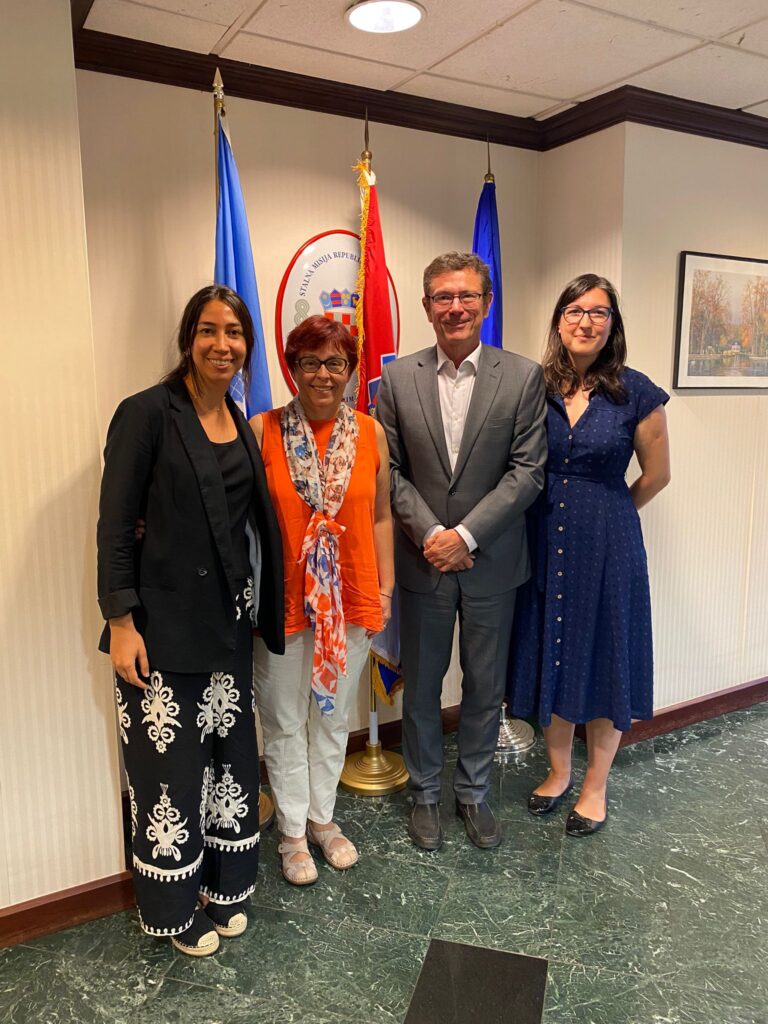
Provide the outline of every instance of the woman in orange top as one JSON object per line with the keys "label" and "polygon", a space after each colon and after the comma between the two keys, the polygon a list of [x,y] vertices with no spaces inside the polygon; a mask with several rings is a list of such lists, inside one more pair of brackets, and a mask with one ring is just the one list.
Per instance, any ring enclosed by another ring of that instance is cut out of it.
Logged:
{"label": "woman in orange top", "polygon": [[250,421],[262,451],[268,485],[281,530],[284,558],[286,655],[275,657],[258,638],[254,649],[254,685],[264,736],[264,751],[282,840],[278,848],[284,877],[295,885],[312,884],[318,873],[306,841],[320,848],[327,863],[340,871],[354,865],[359,853],[333,821],[336,791],[346,752],[348,721],[373,634],[382,629],[390,617],[394,575],[392,522],[390,512],[388,451],[383,429],[371,417],[354,411],[343,401],[344,389],[358,363],[356,343],[344,326],[321,316],[311,316],[289,333],[284,355],[299,393],[286,407],[253,417]]}

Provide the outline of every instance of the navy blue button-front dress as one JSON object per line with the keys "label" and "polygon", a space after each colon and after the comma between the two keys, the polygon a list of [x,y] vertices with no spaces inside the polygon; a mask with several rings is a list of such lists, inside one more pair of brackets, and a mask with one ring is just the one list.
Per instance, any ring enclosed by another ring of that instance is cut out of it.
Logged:
{"label": "navy blue button-front dress", "polygon": [[561,396],[548,396],[548,459],[546,488],[527,516],[532,558],[532,579],[518,591],[511,649],[509,693],[513,715],[538,718],[542,725],[550,725],[552,713],[573,723],[584,723],[597,718],[609,718],[618,730],[629,730],[632,719],[650,719],[653,714],[653,661],[649,586],[646,556],[639,518],[624,477],[633,453],[633,441],[636,425],[670,397],[640,372],[626,368],[621,377],[628,399],[622,404],[595,393],[579,420],[571,428]]}

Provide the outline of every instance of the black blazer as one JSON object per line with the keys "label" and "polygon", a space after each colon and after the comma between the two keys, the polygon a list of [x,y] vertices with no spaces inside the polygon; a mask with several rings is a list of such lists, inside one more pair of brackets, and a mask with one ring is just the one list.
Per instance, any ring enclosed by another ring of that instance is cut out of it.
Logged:
{"label": "black blazer", "polygon": [[[184,673],[218,671],[224,656],[235,649],[236,625],[234,567],[225,490],[217,458],[200,422],[184,383],[159,384],[123,400],[112,419],[107,437],[97,533],[99,605],[105,620],[131,611],[137,628],[144,638],[151,667]],[[260,539],[262,564],[257,625],[268,648],[279,655],[284,652],[284,606],[282,546],[278,523],[270,500],[262,458],[252,430],[229,395],[226,401],[254,468],[254,494],[248,523]],[[135,521],[140,518],[146,520],[146,535],[140,543],[135,542]],[[98,648],[108,653],[110,639],[108,622]]]}

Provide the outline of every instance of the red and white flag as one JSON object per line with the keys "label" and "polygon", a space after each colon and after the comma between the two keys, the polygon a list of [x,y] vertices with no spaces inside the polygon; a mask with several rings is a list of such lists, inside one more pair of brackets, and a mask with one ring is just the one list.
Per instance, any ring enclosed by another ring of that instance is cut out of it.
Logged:
{"label": "red and white flag", "polygon": [[361,163],[354,169],[359,171],[359,182],[361,193],[361,217],[360,240],[361,259],[357,285],[358,297],[356,308],[357,339],[359,356],[358,385],[356,408],[363,412],[371,412],[375,404],[383,365],[397,355],[388,275],[379,212],[375,175]]}

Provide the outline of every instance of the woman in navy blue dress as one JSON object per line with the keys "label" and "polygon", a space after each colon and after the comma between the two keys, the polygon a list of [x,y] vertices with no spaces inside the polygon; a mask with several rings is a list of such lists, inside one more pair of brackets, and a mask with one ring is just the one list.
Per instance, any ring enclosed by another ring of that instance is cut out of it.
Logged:
{"label": "woman in navy blue dress", "polygon": [[[511,708],[517,716],[538,716],[544,732],[550,765],[548,777],[529,795],[528,807],[532,814],[550,813],[572,788],[571,755],[575,723],[587,723],[588,766],[579,796],[565,826],[569,835],[586,836],[602,827],[607,817],[606,781],[623,732],[629,729],[633,719],[650,719],[653,714],[653,670],[650,604],[646,556],[637,510],[650,501],[670,480],[668,439],[664,406],[669,396],[644,375],[625,366],[626,343],[616,290],[607,279],[586,273],[568,284],[559,298],[552,317],[543,363],[548,403],[548,446],[547,487],[527,518],[533,555],[532,579],[519,592],[511,657]],[[629,488],[624,475],[634,452],[642,473]]]}

